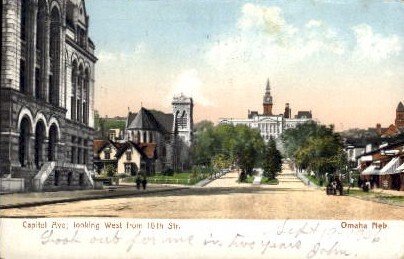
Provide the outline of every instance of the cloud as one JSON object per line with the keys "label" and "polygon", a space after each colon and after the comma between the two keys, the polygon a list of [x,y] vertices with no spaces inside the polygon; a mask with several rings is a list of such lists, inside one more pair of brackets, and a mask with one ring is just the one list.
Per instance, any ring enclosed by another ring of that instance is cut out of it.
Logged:
{"label": "cloud", "polygon": [[402,51],[402,46],[400,38],[396,35],[384,36],[373,31],[372,27],[367,24],[360,24],[353,27],[352,28],[356,38],[356,47],[354,51],[354,57],[361,59],[367,59],[376,62],[390,57],[398,54]]}
{"label": "cloud", "polygon": [[241,29],[246,31],[251,30],[255,30],[262,31],[278,43],[280,44],[284,44],[297,32],[297,28],[287,23],[283,17],[281,8],[274,6],[268,7],[256,5],[250,3],[246,3],[242,8],[242,16],[238,22],[238,27]]}
{"label": "cloud", "polygon": [[145,43],[141,42],[134,45],[132,50],[126,51],[111,51],[103,50],[96,54],[100,62],[131,62],[139,59],[145,55],[147,51],[147,47]]}
{"label": "cloud", "polygon": [[241,16],[237,23],[238,34],[229,36],[226,34],[219,40],[209,47],[206,56],[211,65],[222,70],[234,66],[238,64],[242,66],[253,62],[257,62],[265,65],[270,70],[300,62],[306,58],[318,53],[336,55],[340,55],[344,54],[346,50],[345,43],[341,41],[336,30],[330,28],[323,21],[311,19],[300,28],[288,23],[284,17],[281,8],[276,6],[264,6],[248,3],[243,6],[241,10]]}
{"label": "cloud", "polygon": [[172,99],[172,96],[176,96],[182,94],[189,97],[193,98],[195,103],[204,106],[211,106],[212,102],[203,95],[202,88],[203,84],[196,69],[189,69],[181,72],[178,76],[173,84],[171,95],[167,97]]}

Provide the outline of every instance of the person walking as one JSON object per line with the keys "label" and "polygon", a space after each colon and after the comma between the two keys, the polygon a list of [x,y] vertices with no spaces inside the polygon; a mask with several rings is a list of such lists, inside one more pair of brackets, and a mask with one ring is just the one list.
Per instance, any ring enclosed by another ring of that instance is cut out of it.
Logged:
{"label": "person walking", "polygon": [[144,191],[146,189],[147,181],[147,180],[145,176],[144,177],[142,181],[142,185]]}
{"label": "person walking", "polygon": [[138,176],[136,179],[136,187],[139,191],[142,182],[141,178]]}

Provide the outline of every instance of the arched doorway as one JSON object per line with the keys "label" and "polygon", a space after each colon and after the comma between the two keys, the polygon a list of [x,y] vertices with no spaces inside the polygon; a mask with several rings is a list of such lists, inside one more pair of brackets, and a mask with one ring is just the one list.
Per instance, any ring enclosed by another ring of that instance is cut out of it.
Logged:
{"label": "arched doorway", "polygon": [[35,164],[38,170],[41,166],[43,161],[43,145],[45,138],[45,133],[46,129],[43,121],[41,120],[36,124],[35,133]]}
{"label": "arched doorway", "polygon": [[48,155],[48,161],[55,161],[56,159],[56,153],[58,133],[58,129],[56,125],[54,124],[52,124],[49,130],[49,136]]}
{"label": "arched doorway", "polygon": [[21,165],[21,167],[23,167],[27,166],[28,159],[29,153],[29,143],[31,132],[31,125],[30,120],[26,117],[25,117],[21,120],[19,132],[20,130],[19,139],[19,161]]}

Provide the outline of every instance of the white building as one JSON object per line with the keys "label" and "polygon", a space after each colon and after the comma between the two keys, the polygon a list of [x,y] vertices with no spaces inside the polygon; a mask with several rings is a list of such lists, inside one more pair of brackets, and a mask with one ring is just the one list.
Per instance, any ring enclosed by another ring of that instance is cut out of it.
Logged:
{"label": "white building", "polygon": [[295,128],[298,124],[306,122],[312,120],[312,115],[311,111],[299,111],[295,117],[291,119],[291,110],[288,103],[286,104],[284,114],[275,115],[272,113],[273,99],[270,92],[270,85],[269,80],[267,80],[266,89],[263,100],[263,114],[260,114],[256,111],[249,111],[248,118],[244,119],[224,118],[219,120],[219,124],[245,125],[251,128],[259,129],[264,140],[268,142],[270,138],[277,139],[286,129],[291,128]]}

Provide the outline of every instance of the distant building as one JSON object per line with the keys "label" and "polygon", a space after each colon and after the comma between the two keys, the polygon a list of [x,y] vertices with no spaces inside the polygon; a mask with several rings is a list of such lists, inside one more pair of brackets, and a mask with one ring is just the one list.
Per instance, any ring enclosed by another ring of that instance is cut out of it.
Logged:
{"label": "distant building", "polygon": [[193,139],[193,99],[182,95],[173,98],[172,105],[173,113],[163,113],[158,111],[150,110],[142,107],[138,113],[129,112],[126,125],[124,136],[125,141],[129,141],[139,145],[149,144],[152,143],[156,145],[156,158],[154,171],[163,171],[168,169],[179,170],[186,169],[191,165],[190,156],[190,149]]}
{"label": "distant building", "polygon": [[156,159],[155,149],[156,145],[152,143],[144,144],[139,144],[129,141],[123,143],[110,140],[95,140],[93,148],[94,156],[94,164],[97,174],[99,174],[109,165],[113,166],[118,174],[125,174],[133,176],[140,174],[144,174],[149,175],[154,173],[154,163]]}
{"label": "distant building", "polygon": [[398,107],[397,105],[396,113],[395,126],[398,128],[403,129],[404,127],[404,106],[402,102],[399,102]]}
{"label": "distant building", "polygon": [[370,181],[371,186],[386,189],[390,189],[404,191],[404,140],[400,140],[390,144],[386,143],[379,146],[379,148],[371,151],[367,151],[357,157],[358,167],[357,167],[360,172],[361,179],[365,181]]}
{"label": "distant building", "polygon": [[376,128],[370,128],[370,130],[374,130],[379,136],[384,137],[391,137],[399,135],[400,133],[404,133],[404,106],[402,102],[399,102],[399,103],[396,109],[396,114],[395,123],[386,128],[383,128],[380,123],[376,123]]}
{"label": "distant building", "polygon": [[271,91],[269,79],[268,78],[263,99],[263,113],[261,114],[257,111],[248,111],[248,119],[242,119],[224,118],[219,120],[219,124],[245,125],[251,128],[255,128],[259,130],[261,134],[265,141],[269,141],[271,138],[275,139],[279,137],[286,129],[291,128],[295,128],[299,124],[312,120],[312,115],[311,111],[298,111],[297,115],[293,119],[290,104],[286,102],[284,113],[278,115],[274,115],[272,110],[273,108],[273,99],[270,91]]}

